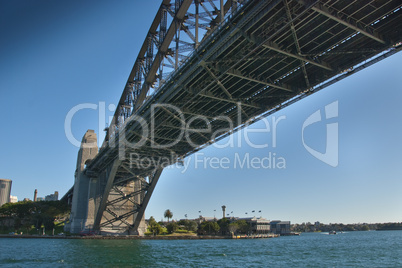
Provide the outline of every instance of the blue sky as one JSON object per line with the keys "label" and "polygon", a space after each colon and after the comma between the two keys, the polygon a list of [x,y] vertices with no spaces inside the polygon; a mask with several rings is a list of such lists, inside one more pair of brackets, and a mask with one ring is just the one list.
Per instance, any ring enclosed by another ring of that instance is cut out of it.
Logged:
{"label": "blue sky", "polygon": [[[200,152],[199,158],[226,157],[231,161],[230,168],[195,167],[194,155],[185,160],[191,164],[184,173],[184,167],[165,169],[159,181],[146,212],[146,217],[162,218],[164,210],[171,209],[175,218],[196,217],[200,214],[207,216],[221,216],[221,206],[226,204],[229,214],[232,210],[235,216],[253,215],[251,210],[262,211],[262,216],[271,219],[291,220],[298,223],[311,221],[351,223],[401,221],[402,201],[401,193],[402,129],[399,118],[402,113],[401,68],[402,54],[399,53],[330,87],[278,112],[274,116],[287,118],[278,123],[276,148],[272,146],[272,132],[249,134],[254,144],[269,144],[267,148],[256,149],[246,145],[243,132],[231,137],[242,142],[241,147],[219,149],[210,147]],[[83,103],[111,105],[117,103],[145,36],[161,1],[47,1],[17,1],[0,1],[0,106],[1,126],[0,153],[0,177],[13,180],[12,195],[33,198],[34,188],[41,197],[57,191],[62,195],[73,185],[78,149],[66,139],[64,124],[67,113],[75,106]],[[313,157],[305,148],[302,141],[302,125],[309,116],[320,109],[324,116],[324,107],[338,100],[339,117],[317,123],[305,129],[305,144],[318,151],[325,152],[326,123],[338,123],[339,135],[339,165],[332,167]],[[99,137],[99,111],[87,109],[79,112],[72,118],[72,133],[79,141],[87,129],[94,129]],[[262,159],[270,154],[285,160],[287,168],[233,168],[236,156]],[[251,128],[263,128],[262,122],[254,124]],[[106,117],[113,113],[107,111]]]}

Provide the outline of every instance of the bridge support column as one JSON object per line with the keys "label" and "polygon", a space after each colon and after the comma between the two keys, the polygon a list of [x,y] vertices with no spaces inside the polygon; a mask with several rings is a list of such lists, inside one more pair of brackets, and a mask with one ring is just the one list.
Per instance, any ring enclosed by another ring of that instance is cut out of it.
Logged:
{"label": "bridge support column", "polygon": [[162,174],[163,168],[158,168],[154,173],[152,177],[149,178],[149,183],[147,191],[145,195],[141,196],[142,201],[140,204],[138,212],[135,215],[133,227],[132,226],[131,232],[140,232],[143,228],[145,231],[145,227],[141,226],[145,225],[144,218],[144,213],[153,192],[161,174]]}
{"label": "bridge support column", "polygon": [[118,168],[121,162],[119,159],[116,159],[109,168],[107,168],[105,172],[101,174],[100,183],[101,188],[100,186],[99,192],[100,196],[98,204],[99,204],[94,212],[94,220],[93,227],[95,231],[100,232],[101,230],[100,226],[104,212],[107,206],[108,201],[115,177]]}
{"label": "bridge support column", "polygon": [[[129,234],[134,235],[138,235],[143,236],[146,231],[145,216],[144,214],[140,215],[137,211],[133,216],[133,225],[136,221],[136,220],[138,216],[139,222],[138,226],[136,229],[132,228],[129,230]],[[142,187],[143,183],[139,180],[134,181],[134,192],[140,192],[134,197],[134,201],[138,204],[141,204],[143,199],[145,195],[143,191],[142,192]]]}
{"label": "bridge support column", "polygon": [[94,222],[97,209],[98,209],[101,197],[100,191],[101,187],[101,179],[99,178],[91,178],[89,183],[88,196],[88,207],[85,231],[89,231],[87,232],[93,231],[94,227]]}
{"label": "bridge support column", "polygon": [[88,130],[85,134],[82,140],[81,147],[78,153],[77,162],[77,167],[75,173],[75,179],[73,196],[71,212],[70,217],[70,223],[65,226],[65,231],[68,231],[72,233],[79,233],[85,229],[87,224],[88,205],[88,200],[90,188],[90,183],[91,179],[83,173],[86,165],[91,160],[96,156],[98,152],[97,141],[97,136],[93,130]]}

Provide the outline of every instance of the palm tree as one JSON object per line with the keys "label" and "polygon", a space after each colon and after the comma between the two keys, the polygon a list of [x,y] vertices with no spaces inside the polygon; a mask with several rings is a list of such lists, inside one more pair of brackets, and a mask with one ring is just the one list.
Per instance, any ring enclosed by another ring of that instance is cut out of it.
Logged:
{"label": "palm tree", "polygon": [[168,223],[169,221],[169,219],[173,217],[173,213],[168,209],[164,212],[164,217],[168,219]]}

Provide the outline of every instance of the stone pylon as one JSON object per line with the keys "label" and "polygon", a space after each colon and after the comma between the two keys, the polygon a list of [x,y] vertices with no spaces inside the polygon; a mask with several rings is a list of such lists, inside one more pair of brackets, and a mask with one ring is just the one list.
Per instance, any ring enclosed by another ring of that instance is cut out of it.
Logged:
{"label": "stone pylon", "polygon": [[[118,158],[98,174],[91,173],[86,167],[98,154],[97,137],[93,130],[88,130],[85,134],[82,140],[81,147],[78,153],[77,163],[70,218],[70,222],[65,225],[65,230],[75,234],[83,232],[86,233],[93,231],[99,234],[124,234],[143,235],[146,230],[146,226],[143,212],[139,215],[139,207],[142,203],[144,198],[143,186],[141,180],[129,180],[116,184],[114,182],[117,169],[122,164]],[[138,226],[134,224],[139,222]]]}
{"label": "stone pylon", "polygon": [[78,153],[77,161],[77,165],[75,173],[75,179],[71,212],[70,217],[70,224],[65,226],[65,230],[74,233],[79,233],[86,229],[90,229],[91,222],[87,221],[88,217],[89,196],[90,190],[91,179],[83,172],[86,166],[98,153],[97,138],[96,133],[92,130],[88,130],[85,134],[82,140],[81,147]]}

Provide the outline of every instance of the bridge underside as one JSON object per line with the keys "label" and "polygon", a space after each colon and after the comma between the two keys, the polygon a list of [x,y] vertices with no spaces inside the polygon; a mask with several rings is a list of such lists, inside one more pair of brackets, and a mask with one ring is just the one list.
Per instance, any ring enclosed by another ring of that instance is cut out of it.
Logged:
{"label": "bridge underside", "polygon": [[[112,176],[108,177],[103,196],[94,225],[97,229],[115,224],[124,225],[126,229],[137,229],[152,192],[164,166],[180,161],[187,156],[280,109],[366,67],[371,64],[400,50],[402,38],[401,2],[397,0],[323,0],[319,1],[283,0],[245,1],[243,6],[231,14],[227,13],[226,19],[197,46],[168,79],[157,88],[153,94],[149,95],[149,85],[144,87],[148,97],[139,105],[133,100],[128,113],[124,113],[127,103],[120,103],[114,122],[109,129],[107,141],[85,171],[88,177],[99,177],[109,169],[113,169]],[[116,191],[119,202],[128,202],[133,205],[131,210],[120,215],[109,211],[114,201],[108,198],[113,190],[134,182],[138,186],[129,194]],[[122,99],[128,94],[125,89]],[[184,18],[179,23],[186,23]],[[133,217],[132,222],[126,220]]]}

